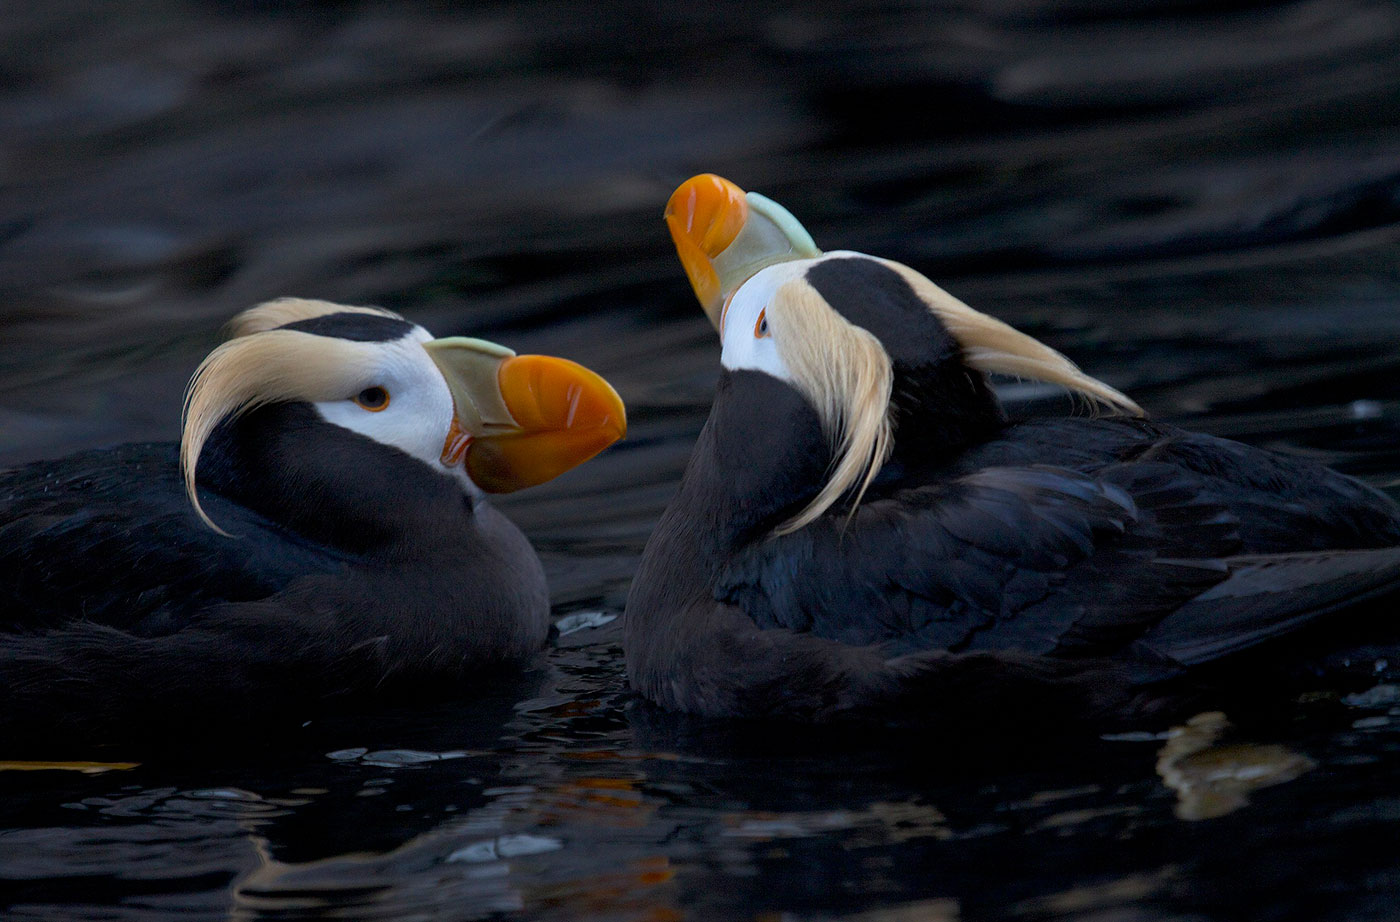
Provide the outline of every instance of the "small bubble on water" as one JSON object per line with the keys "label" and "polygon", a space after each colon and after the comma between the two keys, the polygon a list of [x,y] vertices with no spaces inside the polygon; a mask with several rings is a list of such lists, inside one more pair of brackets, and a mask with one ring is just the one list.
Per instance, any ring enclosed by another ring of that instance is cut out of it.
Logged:
{"label": "small bubble on water", "polygon": [[452,852],[447,858],[448,862],[480,863],[501,859],[539,854],[557,850],[563,847],[563,842],[555,838],[522,834],[500,836],[495,839],[478,842]]}
{"label": "small bubble on water", "polygon": [[1374,400],[1361,399],[1352,402],[1349,407],[1350,415],[1357,420],[1367,420],[1380,418],[1383,414],[1383,408],[1380,402]]}
{"label": "small bubble on water", "polygon": [[1345,695],[1342,700],[1345,704],[1353,707],[1368,708],[1375,708],[1392,706],[1400,703],[1400,686],[1392,684],[1380,684],[1366,691]]}
{"label": "small bubble on water", "polygon": [[1372,717],[1364,718],[1353,721],[1352,725],[1353,729],[1373,729],[1388,726],[1390,723],[1390,717],[1382,715]]}
{"label": "small bubble on water", "polygon": [[365,755],[369,749],[362,747],[339,750],[326,753],[327,758],[338,761],[356,760]]}
{"label": "small bubble on water", "polygon": [[597,628],[614,621],[618,616],[614,613],[608,613],[600,611],[590,611],[571,614],[561,618],[556,624],[559,634],[563,636],[587,629]]}

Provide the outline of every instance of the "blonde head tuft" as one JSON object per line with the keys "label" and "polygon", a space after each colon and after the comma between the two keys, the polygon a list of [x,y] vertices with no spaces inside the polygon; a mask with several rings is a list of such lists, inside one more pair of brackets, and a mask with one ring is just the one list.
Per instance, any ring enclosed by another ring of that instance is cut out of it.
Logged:
{"label": "blonde head tuft", "polygon": [[353,308],[321,302],[282,299],[243,312],[229,325],[233,338],[216,348],[199,366],[186,389],[182,419],[180,462],[186,493],[200,519],[219,534],[229,535],[213,522],[201,507],[196,488],[197,465],[205,444],[219,424],[267,404],[284,401],[326,401],[346,398],[362,389],[373,374],[377,358],[375,345],[274,328],[301,319],[346,311],[391,314],[375,309]]}
{"label": "blonde head tuft", "polygon": [[285,297],[265,302],[241,312],[225,325],[223,332],[226,339],[233,339],[252,334],[269,331],[288,324],[338,313],[363,313],[403,320],[401,316],[385,309],[374,307],[349,306],[321,300]]}
{"label": "blonde head tuft", "polygon": [[818,518],[850,490],[855,487],[854,508],[887,459],[893,446],[893,433],[889,415],[894,372],[888,355],[873,334],[850,323],[826,303],[822,296],[805,281],[800,278],[783,284],[765,310],[775,344],[795,383],[818,412],[832,445],[834,459],[827,482],[817,496],[798,514],[775,530],[779,535],[796,531]]}
{"label": "blonde head tuft", "polygon": [[[816,410],[831,441],[834,458],[826,483],[816,497],[799,513],[776,529],[777,534],[791,533],[817,519],[853,489],[853,511],[892,452],[894,436],[890,413],[894,370],[889,355],[874,335],[846,320],[802,277],[780,286],[767,307],[766,315],[778,353],[791,373],[793,381]],[[1004,323],[969,307],[914,270],[888,260],[877,260],[900,274],[960,346],[964,363],[973,370],[1053,383],[1111,412],[1145,416],[1138,404],[1116,389],[1085,374],[1062,354]]]}
{"label": "blonde head tuft", "polygon": [[1146,416],[1145,411],[1133,400],[1116,389],[1084,373],[1064,355],[1035,339],[990,316],[975,310],[941,288],[921,274],[901,264],[881,259],[882,263],[900,274],[959,344],[966,364],[979,371],[1050,383],[1063,387],[1075,395],[1087,399],[1092,405],[1125,415]]}

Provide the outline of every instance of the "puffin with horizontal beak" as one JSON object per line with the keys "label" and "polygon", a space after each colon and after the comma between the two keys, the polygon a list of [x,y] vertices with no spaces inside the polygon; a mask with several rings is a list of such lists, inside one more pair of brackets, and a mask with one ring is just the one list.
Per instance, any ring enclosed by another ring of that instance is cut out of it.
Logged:
{"label": "puffin with horizontal beak", "polygon": [[[632,688],[663,707],[703,715],[769,717],[812,722],[944,719],[978,707],[1019,715],[1032,703],[1107,722],[1163,715],[1219,663],[1271,656],[1292,637],[1315,649],[1349,609],[1400,588],[1400,508],[1381,492],[1313,463],[1154,422],[1133,401],[1036,340],[969,307],[905,265],[854,252],[821,252],[793,216],[773,202],[707,173],[680,186],[664,214],[692,287],[722,340],[722,371],[712,409],[678,489],[646,547],[627,602],[623,640]],[[1104,415],[1009,421],[987,380],[992,373],[1052,383],[1102,408]]]}
{"label": "puffin with horizontal beak", "polygon": [[187,390],[181,443],[129,444],[0,472],[0,736],[70,733],[65,739],[127,738],[134,727],[156,732],[241,720],[297,725],[335,702],[411,689],[450,688],[525,660],[542,647],[548,635],[549,596],[539,558],[522,534],[485,497],[541,483],[590,458],[625,434],[625,407],[600,376],[563,358],[516,354],[488,341],[458,337],[439,339],[390,311],[287,298],[244,311],[229,326],[231,337],[202,361]]}

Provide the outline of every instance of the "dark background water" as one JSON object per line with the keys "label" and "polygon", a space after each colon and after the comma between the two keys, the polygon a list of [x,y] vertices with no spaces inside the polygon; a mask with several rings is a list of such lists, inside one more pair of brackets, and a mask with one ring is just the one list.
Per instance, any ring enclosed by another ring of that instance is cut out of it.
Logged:
{"label": "dark background water", "polygon": [[[618,612],[637,553],[673,489],[707,409],[719,351],[673,257],[659,214],[670,189],[696,171],[716,171],[788,205],[821,243],[908,261],[964,299],[1045,339],[1164,418],[1246,441],[1313,455],[1390,490],[1400,481],[1400,7],[1361,0],[1230,4],[1164,0],[991,0],[921,4],[489,4],[59,3],[0,6],[0,464],[124,441],[176,437],[182,385],[233,312],[273,296],[296,295],[392,306],[441,335],[467,332],[584,361],[614,381],[631,409],[629,440],[549,486],[502,501],[545,557],[560,616]],[[639,705],[624,689],[615,622],[568,632],[534,672],[483,701],[435,703],[324,727],[275,746],[240,728],[218,754],[179,753],[106,774],[0,770],[0,900],[14,919],[368,918],[717,919],[1391,919],[1400,913],[1400,745],[1393,690],[1280,704],[1276,718],[1213,744],[1203,731],[1097,740],[1055,727],[1018,739],[835,740],[695,725]],[[1058,406],[1052,394],[1008,383],[1006,398],[1026,412]]]}

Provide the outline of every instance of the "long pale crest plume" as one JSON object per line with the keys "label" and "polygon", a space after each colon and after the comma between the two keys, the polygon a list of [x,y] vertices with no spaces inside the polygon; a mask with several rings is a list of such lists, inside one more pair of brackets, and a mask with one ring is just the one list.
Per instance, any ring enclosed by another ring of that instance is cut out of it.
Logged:
{"label": "long pale crest plume", "polygon": [[818,518],[848,491],[859,484],[853,507],[857,504],[893,449],[893,433],[889,413],[893,381],[892,361],[875,336],[845,320],[805,279],[795,279],[780,287],[765,311],[776,347],[798,385],[820,415],[831,442],[835,457],[825,486],[802,511],[776,529],[778,535],[796,531]]}
{"label": "long pale crest plume", "polygon": [[1084,373],[1067,357],[1041,342],[988,315],[975,310],[911,268],[895,262],[881,259],[881,263],[899,273],[926,304],[962,348],[964,360],[968,366],[980,371],[1055,384],[1089,400],[1093,405],[1128,415],[1145,416],[1145,411],[1133,400],[1116,389]]}
{"label": "long pale crest plume", "polygon": [[[875,336],[845,320],[804,279],[795,279],[780,288],[766,310],[776,347],[798,385],[816,409],[832,441],[834,461],[823,489],[803,510],[775,530],[779,535],[797,531],[823,514],[853,488],[855,508],[893,450],[893,429],[889,414],[894,372],[888,355]],[[965,364],[976,370],[1055,384],[1112,412],[1143,416],[1143,409],[1125,394],[1086,374],[1060,352],[990,316],[974,310],[914,270],[889,260],[878,260],[903,276],[961,347]]]}
{"label": "long pale crest plume", "polygon": [[389,314],[377,309],[357,309],[321,302],[285,299],[258,306],[240,314],[229,326],[233,338],[216,348],[199,366],[186,389],[182,419],[180,462],[186,493],[200,519],[215,531],[228,536],[203,510],[196,489],[197,464],[207,440],[222,421],[235,418],[265,404],[281,401],[322,401],[346,398],[360,390],[374,369],[375,353],[373,345],[275,328],[297,320],[347,311]]}
{"label": "long pale crest plume", "polygon": [[226,324],[223,330],[224,338],[231,339],[267,331],[293,323],[338,313],[362,313],[403,320],[399,314],[379,307],[349,306],[321,300],[285,297],[265,302],[241,312]]}

